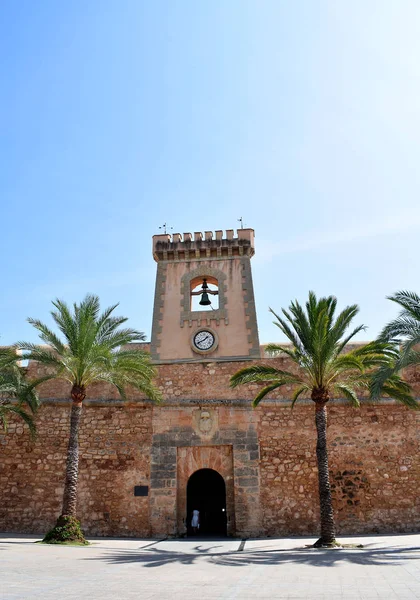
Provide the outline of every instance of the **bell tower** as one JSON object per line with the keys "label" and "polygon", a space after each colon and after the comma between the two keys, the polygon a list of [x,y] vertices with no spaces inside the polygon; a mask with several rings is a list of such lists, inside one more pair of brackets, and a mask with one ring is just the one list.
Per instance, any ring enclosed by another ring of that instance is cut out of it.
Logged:
{"label": "bell tower", "polygon": [[260,356],[259,343],[250,260],[254,253],[254,231],[250,229],[238,229],[236,238],[233,230],[227,230],[224,238],[223,231],[210,232],[196,232],[193,239],[191,233],[153,235],[153,256],[157,263],[157,270],[151,345],[151,354],[154,362],[159,363],[255,359]]}

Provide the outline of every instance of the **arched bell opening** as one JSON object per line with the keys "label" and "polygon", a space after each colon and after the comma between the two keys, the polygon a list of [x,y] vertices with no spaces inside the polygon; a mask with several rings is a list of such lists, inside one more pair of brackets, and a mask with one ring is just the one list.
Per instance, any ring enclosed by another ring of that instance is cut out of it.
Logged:
{"label": "arched bell opening", "polygon": [[191,280],[190,285],[191,311],[211,311],[219,309],[219,288],[218,281],[215,277],[209,276],[200,276]]}
{"label": "arched bell opening", "polygon": [[[227,536],[226,490],[226,486],[223,478],[216,470],[205,468],[197,471],[190,476],[187,486],[187,535],[214,536]],[[194,531],[192,525],[193,511],[199,510],[199,527],[198,531]]]}

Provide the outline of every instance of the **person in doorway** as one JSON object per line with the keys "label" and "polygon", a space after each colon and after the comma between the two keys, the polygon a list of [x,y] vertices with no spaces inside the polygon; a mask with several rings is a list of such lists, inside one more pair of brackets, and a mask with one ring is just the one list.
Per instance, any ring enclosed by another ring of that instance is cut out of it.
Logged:
{"label": "person in doorway", "polygon": [[195,509],[192,514],[192,518],[191,525],[194,535],[196,535],[198,532],[200,525],[200,515],[199,511]]}

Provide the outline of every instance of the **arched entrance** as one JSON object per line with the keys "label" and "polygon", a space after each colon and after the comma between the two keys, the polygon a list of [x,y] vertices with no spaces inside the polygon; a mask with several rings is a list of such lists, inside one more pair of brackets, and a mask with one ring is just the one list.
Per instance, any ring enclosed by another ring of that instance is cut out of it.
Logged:
{"label": "arched entrance", "polygon": [[200,525],[199,534],[206,536],[227,536],[226,497],[226,486],[223,478],[217,471],[207,468],[199,470],[192,474],[188,481],[187,488],[187,534],[192,535],[191,522],[193,510],[199,510],[200,514]]}

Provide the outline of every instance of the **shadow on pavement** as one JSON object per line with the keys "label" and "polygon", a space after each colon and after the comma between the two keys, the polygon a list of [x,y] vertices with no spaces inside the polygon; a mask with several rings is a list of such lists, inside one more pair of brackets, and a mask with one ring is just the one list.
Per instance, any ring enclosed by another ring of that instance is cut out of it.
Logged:
{"label": "shadow on pavement", "polygon": [[[346,549],[318,549],[302,548],[294,550],[273,550],[233,552],[221,552],[213,555],[211,551],[217,550],[220,546],[207,547],[203,548],[198,544],[189,552],[161,550],[157,548],[141,549],[137,551],[121,551],[105,553],[101,556],[81,559],[85,560],[98,560],[113,564],[137,563],[145,567],[158,567],[174,563],[191,565],[204,558],[207,562],[218,565],[244,567],[252,565],[278,565],[291,563],[311,565],[317,567],[333,566],[339,563],[345,562],[369,566],[378,566],[397,565],[412,560],[420,560],[420,547],[391,547],[384,549],[363,550],[359,549],[350,550]],[[416,555],[410,555],[413,551]]]}
{"label": "shadow on pavement", "polygon": [[[7,544],[8,545],[12,544],[19,545],[33,545],[36,541],[32,539],[30,540],[26,540],[24,539],[15,541],[9,540],[1,540],[0,538],[0,547]],[[43,540],[40,536],[39,540],[35,540],[41,542]]]}

